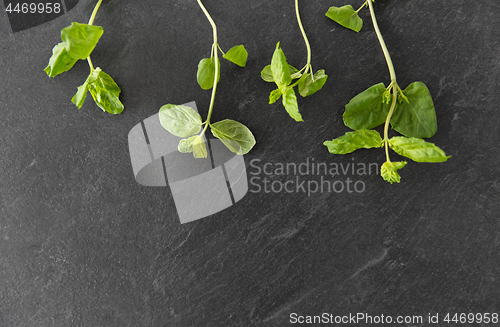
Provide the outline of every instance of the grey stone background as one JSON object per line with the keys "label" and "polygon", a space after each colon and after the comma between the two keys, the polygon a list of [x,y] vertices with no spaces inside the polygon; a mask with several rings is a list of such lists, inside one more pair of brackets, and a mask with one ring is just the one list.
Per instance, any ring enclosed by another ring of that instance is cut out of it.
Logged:
{"label": "grey stone background", "polygon": [[[417,80],[425,82],[434,98],[440,130],[431,140],[453,157],[445,164],[422,164],[411,162],[401,171],[402,184],[391,185],[378,176],[350,176],[366,183],[365,193],[324,193],[320,194],[250,193],[233,207],[203,220],[180,225],[169,188],[142,187],[134,181],[127,145],[128,130],[166,104],[196,101],[202,117],[206,115],[211,94],[196,85],[197,62],[210,54],[212,30],[195,1],[105,1],[94,22],[106,31],[92,55],[94,65],[102,68],[120,84],[125,111],[116,117],[102,112],[89,98],[80,111],[69,101],[89,72],[86,62],[79,62],[71,71],[51,79],[43,72],[54,45],[60,41],[60,30],[74,21],[87,22],[96,1],[82,1],[66,15],[27,31],[11,33],[5,13],[0,14],[0,114],[0,326],[289,326],[291,312],[304,315],[366,313],[373,315],[418,315],[479,312],[500,312],[499,141],[500,3],[496,0],[471,1],[377,0],[374,6],[402,88]],[[342,123],[343,106],[354,96],[379,81],[388,84],[389,74],[366,9],[360,14],[366,23],[359,35],[339,26],[323,16],[331,5],[341,6],[349,2],[336,0],[300,1],[301,15],[313,49],[313,69],[325,69],[329,78],[323,90],[309,98],[298,99],[305,123],[295,123],[280,105],[267,105],[271,85],[260,80],[260,70],[269,63],[276,43],[280,41],[290,64],[301,67],[306,61],[306,50],[296,22],[293,1],[204,1],[218,26],[220,46],[225,49],[244,43],[250,54],[246,69],[224,62],[212,121],[230,118],[243,122],[253,131],[258,143],[245,160],[261,159],[261,163],[300,163],[311,157],[317,162],[356,163],[384,163],[383,150],[363,150],[347,156],[331,156],[321,143],[349,131]]]}

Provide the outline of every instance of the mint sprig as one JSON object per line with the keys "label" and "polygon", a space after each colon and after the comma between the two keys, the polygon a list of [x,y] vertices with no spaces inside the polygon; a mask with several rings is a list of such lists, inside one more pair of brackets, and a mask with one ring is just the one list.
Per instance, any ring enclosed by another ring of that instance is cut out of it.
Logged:
{"label": "mint sprig", "polygon": [[197,0],[200,7],[211,24],[213,31],[213,41],[210,58],[202,58],[198,65],[197,76],[197,81],[200,87],[205,90],[212,89],[212,93],[209,110],[206,121],[202,122],[201,116],[193,109],[187,106],[168,104],[161,107],[159,111],[159,117],[161,125],[168,131],[174,135],[185,138],[179,141],[178,150],[182,153],[193,153],[194,158],[207,158],[207,151],[204,136],[209,126],[213,135],[220,140],[231,151],[237,154],[242,155],[248,153],[256,143],[255,139],[252,133],[245,125],[233,120],[227,119],[214,123],[210,121],[214,105],[216,91],[220,78],[220,69],[219,50],[222,54],[223,58],[241,67],[245,67],[248,55],[247,51],[243,45],[238,45],[233,47],[224,54],[218,43],[217,28],[212,18],[200,0]]}
{"label": "mint sprig", "polygon": [[[357,95],[346,105],[343,117],[344,125],[356,131],[346,133],[345,135],[331,141],[323,142],[330,152],[336,154],[346,154],[361,148],[384,147],[386,154],[386,161],[381,168],[381,177],[390,183],[399,182],[401,177],[397,171],[405,166],[406,162],[391,162],[389,155],[389,147],[400,155],[417,162],[443,162],[452,156],[446,156],[443,150],[431,143],[422,140],[431,137],[437,132],[437,122],[435,109],[431,95],[426,85],[418,81],[411,84],[403,91],[397,83],[395,70],[388,50],[378,26],[372,2],[375,0],[366,0],[358,10],[354,10],[351,5],[329,8],[326,16],[343,26],[357,32],[361,30],[363,23],[357,12],[368,5],[375,31],[384,54],[390,74],[391,82],[387,87],[382,83],[376,84]],[[388,134],[389,126],[403,135],[389,138]],[[384,124],[384,137],[372,129]]]}
{"label": "mint sprig", "polygon": [[61,31],[61,36],[62,42],[54,46],[48,65],[44,70],[49,77],[54,77],[62,73],[70,70],[78,60],[87,60],[90,68],[90,73],[84,84],[78,87],[77,92],[72,98],[72,102],[80,109],[83,105],[88,91],[90,92],[95,102],[102,110],[112,114],[118,114],[122,112],[124,108],[123,104],[119,100],[120,89],[111,77],[98,67],[94,69],[90,56],[103,33],[103,27],[93,25],[94,19],[103,0],[99,0],[94,9],[88,24],[82,24],[75,22]]}
{"label": "mint sprig", "polygon": [[299,111],[296,93],[293,87],[297,86],[299,94],[303,97],[309,96],[320,90],[324,85],[328,77],[323,69],[314,73],[311,64],[311,48],[301,20],[298,5],[298,0],[295,0],[295,5],[297,21],[306,45],[307,51],[307,64],[300,70],[298,70],[288,64],[285,55],[278,42],[272,57],[271,64],[264,67],[261,73],[261,78],[267,82],[274,82],[278,88],[270,93],[269,100],[270,105],[282,97],[282,103],[285,109],[292,118],[297,121],[304,121]]}

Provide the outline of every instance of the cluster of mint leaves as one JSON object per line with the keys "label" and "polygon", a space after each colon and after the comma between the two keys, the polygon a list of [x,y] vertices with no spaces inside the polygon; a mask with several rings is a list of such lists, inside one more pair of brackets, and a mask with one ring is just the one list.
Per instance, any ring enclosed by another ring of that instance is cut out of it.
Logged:
{"label": "cluster of mint leaves", "polygon": [[49,77],[54,77],[71,69],[78,60],[87,60],[90,68],[90,73],[83,85],[79,86],[75,95],[73,96],[72,101],[78,108],[81,108],[89,91],[95,102],[102,110],[112,114],[118,114],[122,112],[124,108],[123,104],[119,101],[120,88],[108,74],[98,67],[94,68],[90,56],[103,33],[103,27],[93,25],[93,21],[103,0],[99,0],[94,9],[88,24],[82,24],[75,22],[61,31],[61,36],[62,42],[54,46],[48,65],[44,70]]}
{"label": "cluster of mint leaves", "polygon": [[[332,154],[347,154],[363,148],[378,148],[385,147],[386,161],[381,168],[381,175],[383,179],[391,183],[400,182],[401,177],[397,171],[406,165],[407,161],[392,162],[389,157],[389,147],[398,154],[417,162],[445,162],[449,157],[439,147],[422,139],[432,137],[437,131],[437,125],[436,114],[432,98],[428,89],[424,83],[418,81],[410,84],[405,90],[401,90],[396,80],[396,75],[392,61],[378,26],[372,2],[376,0],[366,0],[360,8],[355,11],[351,5],[329,8],[326,16],[343,26],[357,32],[361,30],[363,22],[358,13],[365,5],[369,7],[373,25],[383,51],[390,72],[391,82],[387,87],[382,83],[374,85],[354,97],[345,107],[343,118],[344,124],[353,130],[338,138],[323,143]],[[389,139],[388,134],[389,126],[404,136],[395,136]],[[382,138],[379,132],[373,129],[384,124],[384,137]]]}
{"label": "cluster of mint leaves", "polygon": [[277,88],[270,93],[269,98],[269,104],[273,104],[282,97],[282,103],[285,109],[292,118],[296,121],[303,121],[302,116],[299,111],[297,99],[294,87],[298,86],[299,94],[304,97],[314,94],[323,87],[328,77],[323,70],[319,70],[314,74],[311,64],[311,50],[309,42],[303,27],[299,12],[298,4],[298,0],[295,0],[295,5],[297,21],[305,42],[307,50],[307,63],[300,71],[287,63],[286,57],[278,42],[272,57],[271,64],[264,67],[261,73],[261,77],[264,81],[276,84]]}
{"label": "cluster of mint leaves", "polygon": [[205,90],[212,89],[212,94],[207,119],[203,123],[201,117],[195,110],[188,106],[169,104],[162,106],[159,111],[159,117],[161,125],[173,135],[185,138],[179,141],[178,148],[179,152],[184,153],[193,153],[194,158],[207,158],[207,152],[204,135],[209,126],[213,135],[217,138],[232,152],[242,155],[248,153],[256,143],[255,139],[251,131],[243,124],[233,120],[227,119],[217,122],[211,124],[210,119],[214,105],[216,91],[220,76],[220,70],[219,51],[223,54],[223,58],[241,67],[245,67],[248,55],[246,50],[243,45],[237,45],[232,48],[226,53],[223,52],[218,43],[217,38],[217,28],[212,18],[200,0],[198,0],[198,4],[203,11],[212,26],[213,32],[213,42],[210,58],[205,58],[200,61],[198,65],[197,76],[197,81],[201,88]]}

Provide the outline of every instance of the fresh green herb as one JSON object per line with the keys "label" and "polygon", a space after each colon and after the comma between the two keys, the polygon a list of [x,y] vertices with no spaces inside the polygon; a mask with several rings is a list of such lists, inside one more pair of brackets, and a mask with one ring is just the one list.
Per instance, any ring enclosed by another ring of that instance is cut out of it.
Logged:
{"label": "fresh green herb", "polygon": [[56,45],[52,50],[53,54],[49,60],[48,66],[44,70],[49,77],[54,77],[71,69],[78,60],[87,60],[90,68],[90,73],[84,84],[78,87],[77,93],[73,96],[72,101],[78,108],[82,107],[88,91],[90,92],[95,102],[102,110],[112,114],[118,114],[122,112],[124,108],[123,104],[119,100],[120,89],[111,77],[98,67],[94,69],[90,56],[103,33],[103,27],[93,25],[94,19],[103,0],[99,0],[94,9],[88,24],[82,24],[75,22],[61,31],[61,36],[62,42]]}
{"label": "fresh green herb", "polygon": [[[423,82],[414,82],[402,91],[396,80],[395,70],[389,53],[379,29],[372,2],[376,0],[367,0],[356,12],[352,6],[336,7],[331,7],[325,15],[343,26],[357,32],[361,30],[363,23],[357,12],[368,5],[375,31],[383,51],[389,69],[391,81],[388,87],[381,83],[372,86],[356,96],[346,105],[343,120],[345,125],[354,130],[334,140],[323,142],[330,152],[336,154],[346,154],[361,148],[372,148],[385,147],[386,161],[381,168],[381,176],[390,183],[400,182],[400,176],[397,171],[405,166],[406,162],[391,162],[389,156],[389,148],[393,149],[398,154],[417,162],[445,162],[449,157],[439,148],[432,143],[427,142],[422,139],[432,137],[437,131],[437,123],[434,105],[429,90]],[[388,137],[389,125],[404,136]],[[384,135],[383,140],[378,131],[372,129],[384,124]]]}
{"label": "fresh green herb", "polygon": [[220,76],[220,70],[219,51],[223,54],[223,58],[241,67],[245,67],[248,54],[243,45],[237,45],[232,48],[225,54],[218,44],[217,37],[217,28],[212,18],[200,0],[198,0],[198,4],[203,11],[212,26],[213,32],[213,43],[210,58],[204,58],[199,62],[197,74],[197,81],[201,88],[205,90],[212,89],[210,105],[206,121],[202,122],[201,116],[193,109],[187,106],[167,104],[161,107],[159,111],[159,117],[161,125],[172,134],[185,139],[179,141],[178,150],[182,153],[193,153],[194,158],[207,158],[207,152],[204,137],[206,130],[210,126],[212,133],[216,138],[220,139],[225,146],[234,153],[242,155],[248,153],[256,143],[255,139],[251,131],[244,125],[236,121],[227,119],[214,123],[210,123],[210,119],[214,105],[216,91]]}
{"label": "fresh green herb", "polygon": [[282,97],[282,103],[289,115],[296,121],[303,121],[302,117],[299,111],[297,100],[294,87],[298,86],[299,94],[304,97],[314,94],[322,88],[328,77],[323,69],[314,73],[311,64],[311,50],[310,45],[301,21],[298,5],[298,0],[295,0],[295,5],[297,21],[305,42],[307,50],[307,64],[300,70],[298,70],[288,64],[285,55],[278,42],[272,58],[271,64],[266,66],[261,72],[261,78],[267,82],[274,82],[278,88],[270,93],[269,100],[270,105]]}

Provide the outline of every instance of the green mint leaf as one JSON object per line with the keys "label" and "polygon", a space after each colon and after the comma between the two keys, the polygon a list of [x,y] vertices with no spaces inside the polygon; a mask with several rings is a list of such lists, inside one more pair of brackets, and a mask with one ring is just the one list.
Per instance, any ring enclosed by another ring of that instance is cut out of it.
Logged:
{"label": "green mint leaf", "polygon": [[383,95],[386,89],[383,83],[379,83],[370,87],[366,90],[352,98],[349,103],[345,107],[345,111],[343,115],[344,124],[348,127],[354,130],[365,129],[372,129],[383,124],[387,117],[389,110],[389,105],[383,102]]}
{"label": "green mint leaf", "polygon": [[327,17],[333,20],[341,25],[354,31],[359,32],[363,26],[363,22],[351,5],[347,5],[342,7],[337,7],[333,6],[329,8],[328,12],[326,14]]}
{"label": "green mint leaf", "polygon": [[251,131],[244,125],[236,121],[228,119],[226,119],[210,125],[213,135],[222,141],[225,146],[234,153],[238,154],[243,155],[249,152],[253,147],[256,143],[255,139]]}
{"label": "green mint leaf", "polygon": [[243,45],[237,45],[232,48],[225,54],[222,56],[227,60],[228,60],[241,67],[245,67],[248,56],[248,52],[247,51]]}
{"label": "green mint leaf", "polygon": [[323,143],[328,149],[330,153],[339,154],[344,154],[351,153],[359,149],[364,148],[378,148],[382,146],[383,141],[380,135],[377,131],[364,129],[359,131],[348,132],[344,135],[338,138],[331,141],[326,141]]}
{"label": "green mint leaf", "polygon": [[[264,81],[269,82],[274,82],[274,79],[272,74],[271,65],[266,65],[261,72],[261,77]],[[298,78],[296,77],[299,71],[295,68],[294,67],[289,65],[289,69],[291,74],[291,78]],[[297,77],[299,77],[302,75],[300,74],[301,75]]]}
{"label": "green mint leaf", "polygon": [[[205,58],[200,61],[198,65],[197,76],[197,81],[201,88],[205,90],[211,89],[214,85],[215,70],[216,70],[215,62],[215,58],[214,57],[210,58]],[[220,61],[218,61],[218,67],[219,65],[217,80],[218,84],[220,77]]]}
{"label": "green mint leaf", "polygon": [[48,65],[44,70],[49,77],[54,77],[57,75],[67,71],[71,69],[78,60],[78,59],[70,56],[66,50],[65,46],[63,42],[55,45],[52,51],[52,55],[49,61]]}
{"label": "green mint leaf", "polygon": [[275,103],[281,96],[282,94],[280,89],[276,89],[271,92],[269,98],[269,104]]}
{"label": "green mint leaf", "polygon": [[299,121],[302,122],[303,120],[298,108],[297,98],[296,97],[295,92],[293,88],[289,88],[283,93],[283,97],[282,101],[283,105],[288,113],[295,121]]}
{"label": "green mint leaf", "polygon": [[414,82],[407,87],[403,92],[409,102],[403,101],[397,106],[391,119],[391,125],[396,131],[408,137],[425,138],[432,137],[437,131],[437,123],[436,114],[432,98],[426,85],[421,82]]}
{"label": "green mint leaf", "polygon": [[310,73],[309,73],[301,77],[298,84],[299,93],[304,97],[311,95],[315,93],[321,89],[324,85],[328,77],[324,70],[320,70],[315,73],[313,78]]}
{"label": "green mint leaf", "polygon": [[398,170],[403,168],[403,167],[408,163],[404,161],[402,162],[386,162],[382,165],[381,170],[381,175],[383,179],[391,183],[391,184],[395,182],[399,183],[401,178],[401,177],[397,171]]}
{"label": "green mint leaf", "polygon": [[182,153],[191,153],[194,151],[193,147],[193,143],[194,141],[197,137],[197,135],[196,135],[189,137],[190,138],[180,140],[178,146],[178,151]]}
{"label": "green mint leaf", "polygon": [[417,162],[443,162],[452,156],[446,156],[445,152],[438,147],[431,143],[418,138],[394,137],[389,140],[389,144],[392,149],[397,153],[401,155],[411,159]]}
{"label": "green mint leaf", "polygon": [[87,88],[92,96],[95,102],[102,110],[112,114],[118,114],[122,112],[124,108],[123,104],[120,102],[119,97],[121,90],[111,77],[103,71],[98,67],[89,75],[87,82]]}
{"label": "green mint leaf", "polygon": [[170,104],[166,104],[160,108],[159,113],[160,125],[172,134],[179,137],[187,137],[201,132],[202,122],[201,116],[192,108],[187,106]]}
{"label": "green mint leaf", "polygon": [[200,135],[196,135],[198,136],[195,136],[192,142],[193,156],[196,158],[207,158],[207,151],[205,142],[202,136]]}
{"label": "green mint leaf", "polygon": [[279,88],[285,87],[291,83],[291,74],[289,66],[286,61],[286,58],[281,48],[279,48],[279,42],[278,42],[272,58],[271,64],[271,68],[273,79],[276,84]]}
{"label": "green mint leaf", "polygon": [[78,22],[74,22],[69,27],[63,28],[60,34],[67,52],[72,58],[79,59],[86,59],[90,54],[92,52],[103,33],[102,27],[98,26],[76,23]]}
{"label": "green mint leaf", "polygon": [[71,101],[80,109],[82,106],[86,98],[88,89],[88,77],[84,84],[80,86],[77,88],[77,92],[73,97]]}

